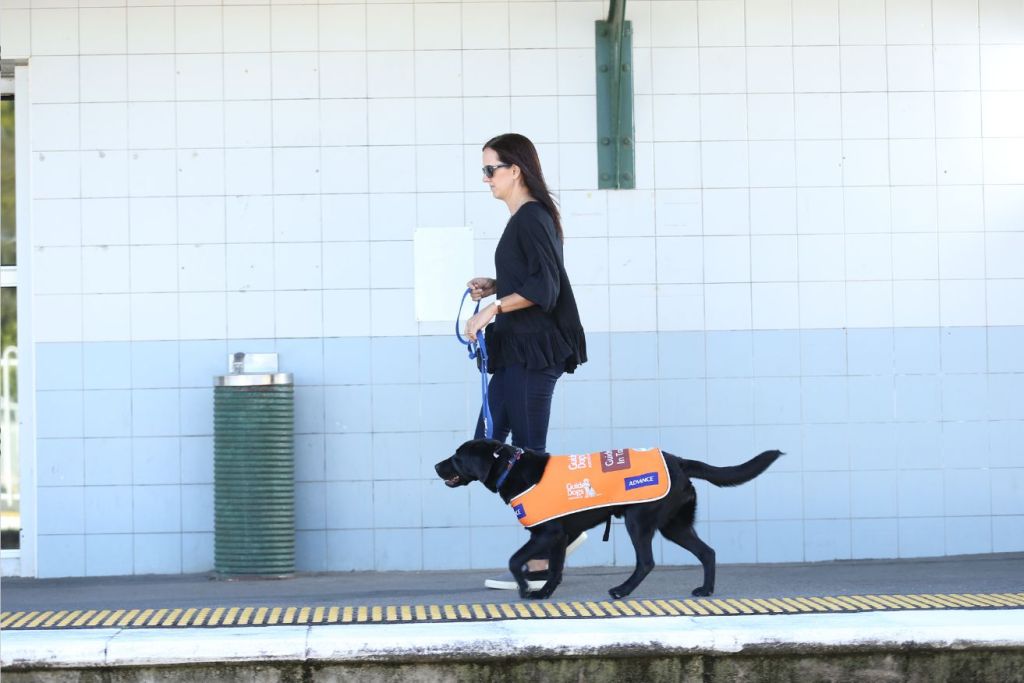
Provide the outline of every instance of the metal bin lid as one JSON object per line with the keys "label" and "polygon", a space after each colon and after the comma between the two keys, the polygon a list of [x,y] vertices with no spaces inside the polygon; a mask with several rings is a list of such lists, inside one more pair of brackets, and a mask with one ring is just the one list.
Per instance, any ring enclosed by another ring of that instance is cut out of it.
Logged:
{"label": "metal bin lid", "polygon": [[292,373],[242,373],[223,375],[214,377],[215,386],[253,386],[276,385],[288,385],[293,384],[293,377]]}

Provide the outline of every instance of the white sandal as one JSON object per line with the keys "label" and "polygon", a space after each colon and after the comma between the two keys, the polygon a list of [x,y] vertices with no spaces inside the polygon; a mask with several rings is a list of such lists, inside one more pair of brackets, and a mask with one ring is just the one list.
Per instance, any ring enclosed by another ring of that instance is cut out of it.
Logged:
{"label": "white sandal", "polygon": [[[518,589],[518,585],[510,572],[501,577],[486,579],[484,583],[485,587],[493,589],[504,590],[513,590]],[[547,569],[530,572],[527,572],[526,576],[529,589],[534,591],[539,590],[543,587],[546,582]],[[584,531],[566,547],[566,557],[576,550],[587,538],[587,533]]]}

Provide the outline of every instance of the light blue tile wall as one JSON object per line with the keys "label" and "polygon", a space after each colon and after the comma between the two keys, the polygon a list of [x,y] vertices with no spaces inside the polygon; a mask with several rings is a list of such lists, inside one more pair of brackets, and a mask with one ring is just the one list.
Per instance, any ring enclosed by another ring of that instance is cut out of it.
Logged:
{"label": "light blue tile wall", "polygon": [[[191,484],[181,486],[181,527],[184,532],[201,532],[212,533],[214,529],[214,489],[212,484]],[[297,495],[296,508],[300,506],[305,497]],[[323,528],[321,523],[317,528]]]}
{"label": "light blue tile wall", "polygon": [[334,530],[328,529],[326,536],[326,570],[331,571],[345,571],[368,570],[375,568],[375,554],[371,552],[375,544],[373,531],[364,529],[350,530]]}
{"label": "light blue tile wall", "polygon": [[[132,344],[127,342],[95,342],[82,344],[84,362],[83,383],[85,389],[130,389],[132,385]],[[39,345],[39,349],[47,345]],[[167,362],[166,358],[161,362]]]}
{"label": "light blue tile wall", "polygon": [[945,554],[951,555],[987,553],[992,552],[992,521],[989,516],[982,517],[948,517],[945,521]]}
{"label": "light blue tile wall", "polygon": [[210,533],[182,533],[182,573],[194,573],[207,572],[214,564],[214,535]]}
{"label": "light blue tile wall", "polygon": [[1024,515],[1009,515],[992,517],[993,545],[993,552],[1011,552],[1019,548],[1021,540],[1024,536]]}
{"label": "light blue tile wall", "polygon": [[[85,529],[88,534],[130,534],[135,530],[133,520],[133,496],[135,492],[131,486],[86,486],[85,503]],[[145,489],[139,489],[138,496],[145,494]]]}
{"label": "light blue tile wall", "polygon": [[1024,372],[1024,353],[1020,350],[1024,349],[1024,328],[1018,327],[994,327],[986,329],[988,336],[988,357],[989,371],[995,373]]}
{"label": "light blue tile wall", "polygon": [[892,420],[894,416],[893,395],[893,379],[891,375],[865,375],[847,377],[849,421],[853,423],[876,422],[887,422]]}
{"label": "light blue tile wall", "polygon": [[325,480],[325,434],[319,434],[297,433],[294,440],[295,478],[297,482],[307,481],[314,482],[321,482]]}
{"label": "light blue tile wall", "polygon": [[86,483],[85,476],[85,447],[82,439],[40,439],[37,443],[37,480],[39,485],[43,487],[82,485]]}
{"label": "light blue tile wall", "polygon": [[327,546],[326,542],[327,534],[326,529],[314,530],[296,529],[295,551],[296,567],[303,567],[306,572],[322,572],[327,571]]}
{"label": "light blue tile wall", "polygon": [[707,421],[709,425],[749,425],[754,423],[754,401],[753,380],[749,377],[723,377],[721,378],[708,378],[706,383],[707,403]]}
{"label": "light blue tile wall", "polygon": [[[658,369],[658,335],[654,333],[624,333],[611,337],[610,342],[611,380],[624,380],[655,379],[659,377]],[[585,366],[578,371],[582,373]]]}
{"label": "light blue tile wall", "polygon": [[776,376],[799,377],[801,365],[800,346],[800,331],[754,331],[752,335],[754,376]]}
{"label": "light blue tile wall", "polygon": [[993,373],[988,376],[989,408],[988,417],[993,420],[1024,420],[1024,401],[1019,400],[1024,393],[1024,373],[1014,374],[999,374]]}
{"label": "light blue tile wall", "polygon": [[783,520],[766,519],[757,521],[757,562],[764,563],[787,562],[800,562],[804,560],[804,541],[803,524],[802,520]]}
{"label": "light blue tile wall", "polygon": [[869,559],[890,558],[899,557],[899,533],[898,520],[894,518],[874,518],[870,519],[852,519],[851,524],[851,559]]}
{"label": "light blue tile wall", "polygon": [[945,527],[943,518],[935,517],[929,518],[917,517],[899,519],[898,525],[899,541],[899,557],[914,557],[939,556],[945,554]]}
{"label": "light blue tile wall", "polygon": [[226,374],[228,367],[228,343],[223,340],[199,340],[195,341],[182,341],[178,343],[180,387],[204,388],[208,389],[213,381],[213,377]]}
{"label": "light blue tile wall", "polygon": [[[175,389],[141,389],[131,391],[130,412],[130,432],[111,434],[117,436],[130,434],[136,436],[176,436],[180,434],[180,418],[179,391]],[[120,418],[115,428],[124,429]]]}
{"label": "light blue tile wall", "polygon": [[[736,464],[769,447],[788,453],[753,485],[720,490],[698,481],[700,530],[723,562],[773,562],[1024,550],[1024,328],[896,329],[592,334],[588,339],[590,362],[558,382],[548,444],[552,452],[583,452],[627,445],[660,445],[668,451],[720,465]],[[275,351],[296,380],[297,558],[302,571],[498,567],[526,537],[503,504],[480,486],[447,490],[432,469],[470,434],[479,408],[479,376],[474,365],[448,337],[367,338],[59,344],[37,345],[37,446],[40,576],[210,570],[213,560],[212,376],[224,373],[230,350]],[[633,564],[622,529],[614,544],[587,543],[573,561],[583,564]],[[660,540],[655,550],[660,561],[694,563],[690,554]]]}
{"label": "light blue tile wall", "polygon": [[179,484],[181,480],[180,448],[180,439],[176,437],[140,437],[133,440],[132,466],[133,478],[133,483],[137,485],[154,484]]}
{"label": "light blue tile wall", "polygon": [[892,471],[878,470],[855,470],[850,473],[850,516],[856,519],[896,517],[899,513],[899,496],[898,479]]}
{"label": "light blue tile wall", "polygon": [[44,578],[74,576],[86,576],[85,546],[85,534],[46,534],[41,531],[37,541],[37,577]]}
{"label": "light blue tile wall", "polygon": [[371,381],[371,338],[342,338],[340,339],[325,339],[323,343],[324,349],[324,380],[326,385],[368,385]]}
{"label": "light blue tile wall", "polygon": [[169,485],[134,486],[133,507],[133,530],[137,533],[163,532],[168,533],[181,532],[181,500],[182,490],[180,486]]}
{"label": "light blue tile wall", "polygon": [[984,374],[987,370],[987,330],[983,328],[947,328],[942,330],[941,337],[941,364],[943,373],[975,373]]}
{"label": "light blue tile wall", "polygon": [[744,331],[734,332],[706,332],[706,376],[710,378],[750,378],[753,374],[753,348],[752,333]]}
{"label": "light blue tile wall", "polygon": [[137,531],[134,535],[134,573],[139,574],[174,574],[182,572],[182,535],[178,533],[141,533]]}
{"label": "light blue tile wall", "polygon": [[133,537],[129,534],[115,534],[93,533],[85,536],[85,572],[87,576],[125,575],[133,573]]}
{"label": "light blue tile wall", "polygon": [[894,329],[852,329],[847,331],[847,357],[849,375],[891,375],[894,370]]}
{"label": "light blue tile wall", "polygon": [[[573,373],[566,376],[566,381],[572,381],[577,380],[582,381],[609,380],[611,375],[611,340],[613,335],[606,333],[597,333],[586,335],[588,362]],[[661,358],[662,348],[659,344],[659,359]],[[445,351],[441,350],[443,354],[448,354],[451,350]]]}
{"label": "light blue tile wall", "polygon": [[463,530],[456,528],[434,528],[428,527],[423,530],[422,539],[423,569],[428,570],[463,569],[469,567],[471,561],[469,544],[465,542],[466,535]]}
{"label": "light blue tile wall", "polygon": [[419,354],[418,341],[416,337],[377,337],[371,339],[370,349],[371,353],[371,376],[373,385],[396,384],[409,384],[416,381],[419,375]]}
{"label": "light blue tile wall", "polygon": [[852,552],[851,519],[809,519],[805,521],[804,526],[805,561],[820,561],[840,559],[850,559]]}
{"label": "light blue tile wall", "polygon": [[895,329],[893,334],[895,371],[897,375],[908,374],[936,373],[940,371],[940,337],[938,328],[901,328]]}
{"label": "light blue tile wall", "polygon": [[82,391],[57,390],[55,391],[38,391],[36,397],[36,422],[37,436],[42,439],[63,437],[72,438],[81,438],[83,434],[83,408],[84,396]]}
{"label": "light blue tile wall", "polygon": [[754,403],[753,410],[754,423],[761,425],[768,425],[799,424],[801,420],[801,389],[799,377],[760,377],[753,380]]}
{"label": "light blue tile wall", "polygon": [[85,485],[90,486],[115,485],[131,485],[133,477],[132,439],[128,437],[116,438],[89,438],[82,441],[84,450],[85,468]]}
{"label": "light blue tile wall", "polygon": [[173,341],[156,341],[152,342],[136,342],[131,344],[131,369],[132,387],[136,389],[145,388],[175,388],[182,386],[179,373],[179,342]]}
{"label": "light blue tile wall", "polygon": [[39,345],[36,360],[38,370],[35,378],[37,390],[73,390],[83,388],[83,350],[81,344],[69,343],[54,343],[50,344]]}
{"label": "light blue tile wall", "polygon": [[85,530],[85,486],[67,486],[51,487],[47,486],[38,488],[38,527],[40,535],[73,534],[82,534]]}
{"label": "light blue tile wall", "polygon": [[133,408],[132,404],[133,392],[129,390],[94,390],[87,393],[88,400],[84,401],[84,437],[130,437],[133,432]]}
{"label": "light blue tile wall", "polygon": [[831,375],[847,375],[847,359],[846,338],[844,330],[805,330],[800,332],[801,373],[806,376]]}

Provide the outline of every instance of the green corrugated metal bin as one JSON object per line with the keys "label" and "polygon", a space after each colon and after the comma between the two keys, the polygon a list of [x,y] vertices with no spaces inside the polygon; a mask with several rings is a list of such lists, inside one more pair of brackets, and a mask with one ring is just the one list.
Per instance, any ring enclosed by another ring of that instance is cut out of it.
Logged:
{"label": "green corrugated metal bin", "polygon": [[294,389],[292,375],[287,373],[234,374],[215,377],[214,391],[215,570],[222,577],[283,577],[295,572],[295,498],[294,475]]}

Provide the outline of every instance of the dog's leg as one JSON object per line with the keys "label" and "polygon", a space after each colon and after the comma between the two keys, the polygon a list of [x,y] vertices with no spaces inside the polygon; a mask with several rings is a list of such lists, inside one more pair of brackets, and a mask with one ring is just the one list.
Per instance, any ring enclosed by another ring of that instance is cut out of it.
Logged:
{"label": "dog's leg", "polygon": [[639,585],[655,566],[652,549],[652,543],[654,531],[654,522],[650,515],[638,510],[634,507],[625,513],[625,526],[633,545],[636,557],[636,565],[633,574],[623,583],[608,590],[612,598],[619,599],[627,596]]}
{"label": "dog's leg", "polygon": [[[538,591],[530,591],[523,568],[529,560],[546,555],[549,556],[549,570],[553,568],[559,539],[561,537],[561,562],[564,562],[564,553],[565,545],[564,534],[553,533],[546,531],[541,527],[537,527],[530,530],[531,534],[529,540],[509,559],[509,569],[519,588],[520,598],[548,598],[561,579],[561,564],[559,564],[557,577],[552,573],[545,585]],[[550,587],[546,595],[539,595]],[[558,578],[552,586],[553,578]]]}
{"label": "dog's leg", "polygon": [[540,590],[529,593],[527,597],[534,599],[544,599],[549,598],[562,580],[568,538],[562,533],[555,541],[548,560],[548,580]]}
{"label": "dog's leg", "polygon": [[709,596],[713,593],[715,585],[716,563],[716,555],[714,550],[700,539],[692,525],[676,519],[661,529],[664,536],[695,555],[703,567],[704,579],[703,585],[693,590],[691,595],[704,597]]}

